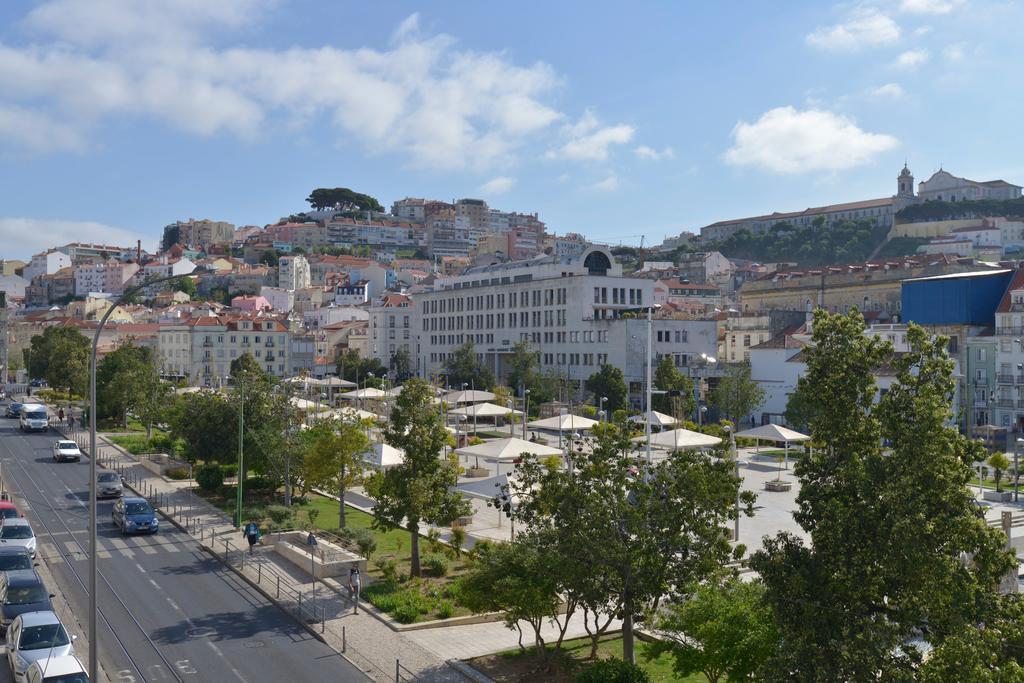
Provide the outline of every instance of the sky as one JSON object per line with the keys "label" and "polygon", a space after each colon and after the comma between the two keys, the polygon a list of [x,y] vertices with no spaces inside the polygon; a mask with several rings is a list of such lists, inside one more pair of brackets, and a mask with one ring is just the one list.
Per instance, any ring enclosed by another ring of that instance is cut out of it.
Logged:
{"label": "sky", "polygon": [[615,244],[650,243],[718,220],[891,195],[905,160],[919,182],[941,167],[959,176],[1024,183],[1020,118],[1023,8],[1020,3],[983,0],[889,0],[885,2],[560,2],[556,3],[406,2],[368,3],[327,0],[7,0],[0,4],[0,257],[23,258],[48,246],[84,239],[155,248],[164,224],[193,217],[262,225],[307,208],[304,199],[314,187],[345,186],[377,197],[387,208],[400,197],[483,198],[494,208],[539,214],[553,233],[582,232],[593,240]]}

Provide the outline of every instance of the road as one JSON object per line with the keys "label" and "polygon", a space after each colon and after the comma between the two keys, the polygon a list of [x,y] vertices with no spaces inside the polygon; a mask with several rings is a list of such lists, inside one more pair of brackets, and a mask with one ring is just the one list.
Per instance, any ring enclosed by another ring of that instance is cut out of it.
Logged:
{"label": "road", "polygon": [[[266,681],[369,681],[363,673],[310,634],[286,614],[200,548],[192,538],[162,519],[159,535],[122,537],[110,521],[112,501],[100,501],[96,510],[99,522],[98,585],[100,662],[114,681],[129,683],[145,681],[205,681],[251,683]],[[88,458],[79,463],[53,463],[51,450],[56,434],[21,434],[15,420],[0,418],[0,457],[4,480],[38,535],[39,552],[82,625],[87,624],[88,544]]]}

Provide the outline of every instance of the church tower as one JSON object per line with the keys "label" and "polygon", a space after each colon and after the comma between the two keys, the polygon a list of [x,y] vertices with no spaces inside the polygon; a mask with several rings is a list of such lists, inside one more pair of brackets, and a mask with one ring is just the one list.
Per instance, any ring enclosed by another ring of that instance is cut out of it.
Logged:
{"label": "church tower", "polygon": [[912,200],[914,199],[914,178],[906,163],[905,164],[897,179],[898,187],[897,197]]}

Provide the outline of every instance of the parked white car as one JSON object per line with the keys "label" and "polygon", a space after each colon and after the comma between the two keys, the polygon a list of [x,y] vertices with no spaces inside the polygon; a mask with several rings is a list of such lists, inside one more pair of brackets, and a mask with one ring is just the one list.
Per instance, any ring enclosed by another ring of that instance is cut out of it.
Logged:
{"label": "parked white car", "polygon": [[26,548],[34,560],[36,556],[37,544],[34,532],[27,520],[23,518],[10,518],[4,519],[0,528],[0,544],[20,546]]}
{"label": "parked white car", "polygon": [[80,660],[74,655],[66,655],[33,662],[29,667],[26,673],[26,683],[89,683],[87,671]]}
{"label": "parked white car", "polygon": [[74,441],[64,440],[58,440],[54,443],[53,450],[53,457],[56,462],[61,462],[66,460],[79,462],[81,460],[82,452]]}
{"label": "parked white car", "polygon": [[12,623],[7,632],[7,655],[15,683],[25,683],[28,669],[33,662],[74,654],[73,641],[56,615],[51,611],[37,611],[19,615]]}

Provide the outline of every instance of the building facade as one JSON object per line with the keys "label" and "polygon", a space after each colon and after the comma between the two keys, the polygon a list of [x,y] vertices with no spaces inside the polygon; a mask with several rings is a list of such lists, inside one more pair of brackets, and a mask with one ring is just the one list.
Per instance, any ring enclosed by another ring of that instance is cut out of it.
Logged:
{"label": "building facade", "polygon": [[245,354],[250,354],[268,374],[278,377],[287,377],[291,368],[289,358],[290,340],[287,328],[276,319],[259,317],[231,318],[216,316],[204,316],[187,320],[180,324],[161,325],[158,340],[158,347],[162,375],[166,377],[184,378],[193,386],[222,386],[229,374],[231,361]]}
{"label": "building facade", "polygon": [[281,256],[278,261],[278,287],[288,290],[294,290],[309,287],[311,283],[310,263],[302,254],[288,256]]}

